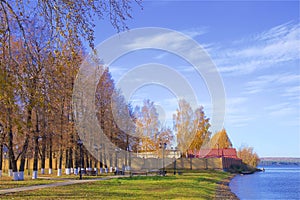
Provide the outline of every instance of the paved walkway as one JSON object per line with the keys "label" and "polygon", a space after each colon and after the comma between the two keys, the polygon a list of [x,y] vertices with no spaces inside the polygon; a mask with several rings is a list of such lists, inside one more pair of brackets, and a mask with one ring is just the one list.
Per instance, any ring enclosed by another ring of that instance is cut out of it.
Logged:
{"label": "paved walkway", "polygon": [[[109,179],[123,177],[129,177],[127,176],[108,176],[106,177],[93,179],[77,180],[70,180],[62,182],[53,183],[49,184],[38,185],[21,187],[16,188],[2,189],[0,191],[0,195],[12,193],[27,191],[40,189],[52,187],[64,186],[69,185],[83,183],[107,180]],[[58,178],[55,180],[63,180]]]}

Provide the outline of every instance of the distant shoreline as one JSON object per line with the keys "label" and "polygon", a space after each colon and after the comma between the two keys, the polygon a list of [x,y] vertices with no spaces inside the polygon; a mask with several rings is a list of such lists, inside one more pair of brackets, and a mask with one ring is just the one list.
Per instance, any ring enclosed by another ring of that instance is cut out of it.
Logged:
{"label": "distant shoreline", "polygon": [[277,165],[275,166],[282,165],[293,165],[300,166],[300,158],[284,157],[262,157],[264,158],[260,158],[260,162],[259,164],[260,166],[264,166]]}
{"label": "distant shoreline", "polygon": [[219,182],[217,186],[216,191],[215,199],[218,200],[230,199],[231,200],[239,200],[239,198],[232,192],[230,187],[229,186],[230,181],[238,174],[232,174],[231,176]]}

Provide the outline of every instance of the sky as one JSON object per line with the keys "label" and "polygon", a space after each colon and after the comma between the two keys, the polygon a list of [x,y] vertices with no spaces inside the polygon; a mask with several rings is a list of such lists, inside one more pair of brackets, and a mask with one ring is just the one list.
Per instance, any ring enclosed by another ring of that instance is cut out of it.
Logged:
{"label": "sky", "polygon": [[[260,157],[300,157],[300,48],[299,1],[146,1],[142,4],[143,9],[137,6],[133,7],[132,13],[133,19],[126,21],[130,32],[136,28],[153,27],[159,27],[174,30],[184,34],[199,43],[209,56],[215,65],[223,83],[225,92],[225,117],[224,126],[232,142],[234,147],[251,146]],[[139,66],[154,63],[166,66],[170,72],[176,72],[191,86],[196,97],[198,105],[203,105],[207,117],[211,118],[213,110],[212,92],[205,77],[198,73],[189,62],[171,53],[162,50],[150,49],[145,49],[132,52],[122,56],[108,66],[116,83],[133,71]],[[176,94],[167,86],[152,83],[141,85],[133,92],[128,100],[134,105],[141,105],[144,98],[151,99],[156,103],[158,111],[164,124],[172,126],[172,115],[177,107]],[[112,27],[107,19],[96,22],[96,45],[116,34],[116,30]],[[165,79],[170,82],[174,81],[173,73],[165,73]],[[149,72],[136,78],[152,76]],[[145,39],[139,43],[152,42]]]}

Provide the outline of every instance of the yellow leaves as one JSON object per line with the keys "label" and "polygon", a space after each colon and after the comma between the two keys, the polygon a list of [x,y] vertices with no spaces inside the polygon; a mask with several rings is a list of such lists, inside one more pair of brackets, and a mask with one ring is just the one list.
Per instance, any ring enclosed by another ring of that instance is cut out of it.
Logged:
{"label": "yellow leaves", "polygon": [[173,116],[177,133],[177,140],[179,149],[183,152],[189,149],[200,149],[203,144],[211,134],[208,130],[210,126],[209,121],[204,114],[203,107],[201,106],[194,111],[192,109],[190,105],[186,100],[183,99],[179,101],[179,107],[176,112],[176,115]]}
{"label": "yellow leaves", "polygon": [[259,163],[259,159],[258,155],[254,152],[252,147],[242,147],[244,148],[240,148],[237,153],[238,157],[241,158],[244,163],[253,167],[256,167],[258,164]]}
{"label": "yellow leaves", "polygon": [[215,134],[211,139],[210,144],[211,148],[221,148],[219,149],[224,148],[231,148],[232,146],[232,144],[229,138],[225,129],[222,129],[222,130],[216,133]]}

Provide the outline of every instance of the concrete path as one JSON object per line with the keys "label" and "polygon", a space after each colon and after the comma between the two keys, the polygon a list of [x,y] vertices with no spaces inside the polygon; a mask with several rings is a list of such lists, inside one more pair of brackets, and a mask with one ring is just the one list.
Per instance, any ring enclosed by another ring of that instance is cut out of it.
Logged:
{"label": "concrete path", "polygon": [[[41,189],[45,188],[63,186],[75,184],[92,182],[99,181],[108,180],[108,179],[124,177],[129,177],[127,176],[108,176],[106,177],[94,179],[78,180],[70,180],[62,182],[53,183],[49,184],[37,185],[31,186],[27,186],[15,188],[3,189],[0,190],[0,195],[12,193],[27,191]],[[63,180],[61,179],[56,179],[59,180]]]}

